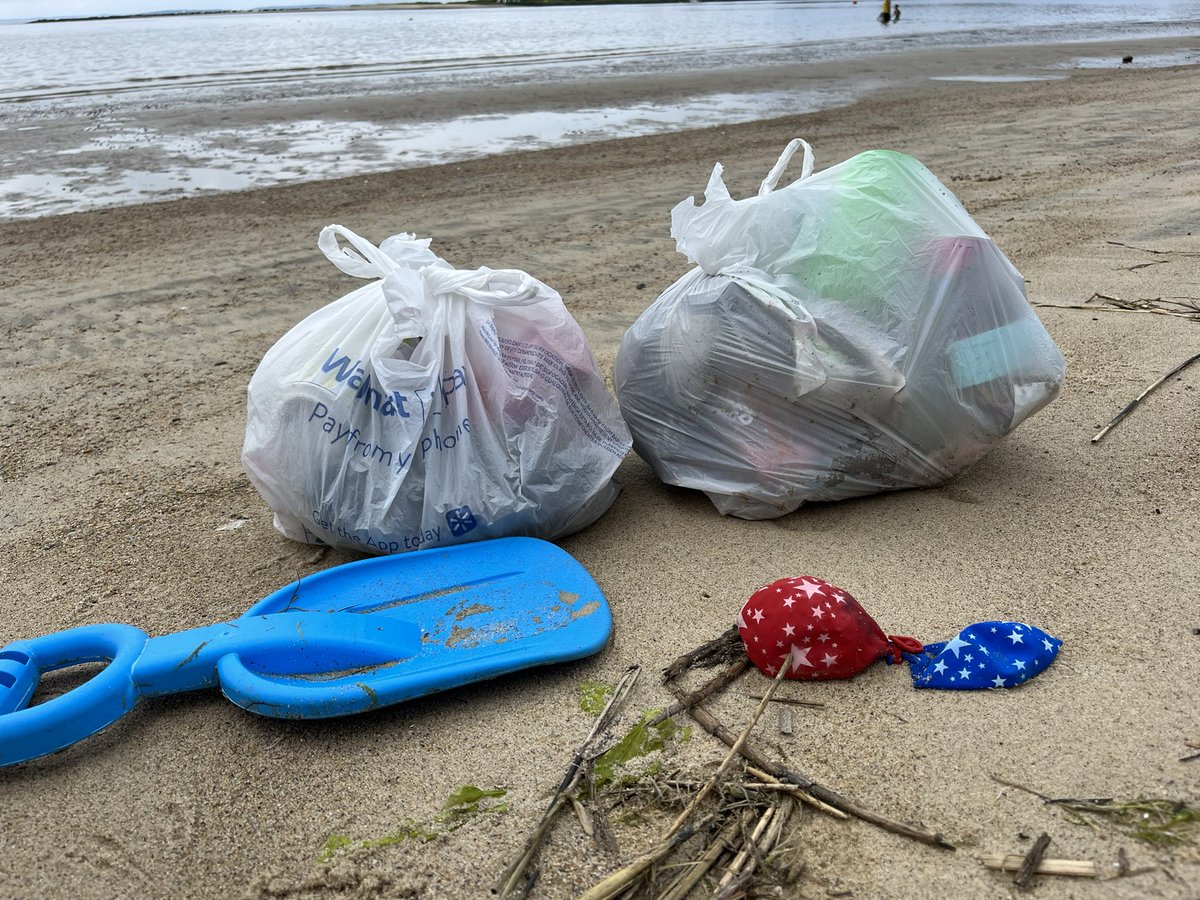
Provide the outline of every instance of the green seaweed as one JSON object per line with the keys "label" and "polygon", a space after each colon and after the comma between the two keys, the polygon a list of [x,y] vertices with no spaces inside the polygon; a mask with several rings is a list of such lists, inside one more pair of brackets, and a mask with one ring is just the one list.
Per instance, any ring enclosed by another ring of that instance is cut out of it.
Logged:
{"label": "green seaweed", "polygon": [[[598,791],[618,780],[616,771],[636,759],[663,750],[668,742],[676,740],[683,742],[691,738],[691,728],[682,728],[672,719],[668,718],[655,724],[649,724],[660,714],[658,710],[645,711],[640,721],[616,744],[597,757],[593,763],[593,786]],[[651,772],[656,771],[656,765]]]}
{"label": "green seaweed", "polygon": [[318,858],[319,863],[326,863],[342,852],[367,851],[396,845],[412,839],[426,844],[445,834],[455,831],[472,818],[481,814],[505,814],[508,810],[507,803],[487,803],[483,801],[502,798],[508,793],[504,788],[481,789],[473,785],[463,785],[450,795],[440,812],[427,822],[419,822],[410,818],[404,820],[396,830],[382,836],[355,841],[342,835],[331,835]]}
{"label": "green seaweed", "polygon": [[328,862],[340,851],[353,844],[353,839],[342,835],[333,834],[328,837],[324,848],[318,858],[320,862]]}
{"label": "green seaweed", "polygon": [[614,685],[596,681],[585,681],[579,687],[579,706],[582,711],[596,717],[601,714],[612,696],[615,689]]}
{"label": "green seaweed", "polygon": [[1107,820],[1131,837],[1144,843],[1167,847],[1173,847],[1196,842],[1200,835],[1200,810],[1180,801],[1139,799],[1132,801],[1094,800],[1056,800],[1051,802],[1064,810],[1064,818],[1071,822],[1097,828],[1095,819]]}

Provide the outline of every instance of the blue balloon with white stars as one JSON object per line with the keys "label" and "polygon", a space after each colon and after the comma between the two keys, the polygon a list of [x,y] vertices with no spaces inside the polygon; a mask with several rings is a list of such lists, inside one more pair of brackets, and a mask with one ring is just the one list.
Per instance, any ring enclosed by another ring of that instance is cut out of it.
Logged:
{"label": "blue balloon with white stars", "polygon": [[925,645],[921,653],[905,653],[915,687],[960,690],[1003,688],[1019,686],[1041,672],[1054,661],[1063,642],[1035,627],[1019,622],[990,621],[975,624],[963,629],[952,640]]}

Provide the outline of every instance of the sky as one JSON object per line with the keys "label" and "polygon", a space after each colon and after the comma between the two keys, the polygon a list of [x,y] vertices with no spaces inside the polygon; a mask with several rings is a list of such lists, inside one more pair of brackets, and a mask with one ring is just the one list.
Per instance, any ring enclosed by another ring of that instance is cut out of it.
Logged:
{"label": "sky", "polygon": [[139,13],[169,10],[237,10],[273,7],[336,5],[370,2],[370,0],[0,0],[0,21]]}

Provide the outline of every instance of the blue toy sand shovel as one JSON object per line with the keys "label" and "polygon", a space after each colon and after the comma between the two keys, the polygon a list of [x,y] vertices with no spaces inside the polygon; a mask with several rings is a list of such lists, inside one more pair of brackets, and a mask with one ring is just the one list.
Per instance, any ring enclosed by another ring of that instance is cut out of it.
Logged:
{"label": "blue toy sand shovel", "polygon": [[[508,538],[354,562],[309,576],[268,596],[239,618],[154,639],[133,626],[112,624],[85,626],[9,645],[0,650],[0,765],[14,764],[60,750],[108,726],[133,708],[138,699],[218,686],[228,699],[251,712],[279,718],[327,718],[365,711],[532,666],[578,659],[599,651],[606,644],[613,623],[605,598],[586,570],[566,552],[548,542],[527,538]],[[94,678],[60,696],[29,707],[42,673],[89,662],[109,662]]]}

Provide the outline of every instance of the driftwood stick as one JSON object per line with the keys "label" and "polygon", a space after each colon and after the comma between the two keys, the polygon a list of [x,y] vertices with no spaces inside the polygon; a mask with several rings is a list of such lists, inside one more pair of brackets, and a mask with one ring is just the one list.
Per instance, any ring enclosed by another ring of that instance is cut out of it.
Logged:
{"label": "driftwood stick", "polygon": [[847,813],[821,801],[794,785],[782,782],[765,772],[757,769],[753,766],[748,766],[747,770],[761,779],[765,783],[759,784],[745,784],[747,788],[759,791],[775,791],[785,793],[835,818],[846,820],[851,818]]}
{"label": "driftwood stick", "polygon": [[1051,840],[1049,833],[1043,832],[1038,838],[1025,857],[1013,880],[1014,885],[1022,890],[1028,889],[1030,883],[1043,859]]}
{"label": "driftwood stick", "polygon": [[[1038,874],[1098,878],[1100,874],[1099,866],[1093,861],[1050,858],[1043,858],[1034,871]],[[1019,871],[1025,860],[1024,856],[1017,854],[988,854],[979,857],[980,862],[989,869],[1013,872]]]}
{"label": "driftwood stick", "polygon": [[496,891],[501,898],[509,896],[519,885],[527,868],[534,857],[557,815],[572,799],[571,794],[581,783],[586,772],[591,744],[610,726],[621,706],[630,693],[640,674],[640,666],[631,666],[622,676],[588,736],[574,757],[551,802],[532,835],[526,842],[521,854],[509,867],[498,881]]}
{"label": "driftwood stick", "polygon": [[1152,392],[1172,377],[1200,359],[1200,353],[1197,353],[1174,368],[1148,387],[1115,416],[1106,426],[1091,439],[1091,443],[1096,444],[1112,429],[1121,421]]}
{"label": "driftwood stick", "polygon": [[[750,667],[749,657],[744,657],[731,663],[721,672],[696,690],[686,694],[680,700],[646,722],[646,727],[652,727],[681,712],[686,711],[731,683]],[[754,699],[762,700],[761,696]]]}
{"label": "driftwood stick", "polygon": [[745,656],[737,626],[730,627],[717,638],[699,646],[675,659],[663,672],[664,680],[674,680],[690,668],[697,667],[709,667]]}
{"label": "driftwood stick", "polygon": [[[956,848],[940,834],[932,832],[897,821],[861,806],[855,802],[768,758],[750,744],[744,743],[739,752],[753,765],[780,780],[796,785],[817,799],[850,815],[872,823],[884,829],[935,847],[951,850]],[[689,714],[708,732],[732,747],[737,740],[737,736],[717,720],[705,707],[698,705],[689,709]],[[668,686],[678,693],[683,693],[673,683]]]}

